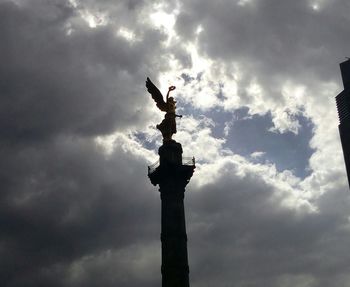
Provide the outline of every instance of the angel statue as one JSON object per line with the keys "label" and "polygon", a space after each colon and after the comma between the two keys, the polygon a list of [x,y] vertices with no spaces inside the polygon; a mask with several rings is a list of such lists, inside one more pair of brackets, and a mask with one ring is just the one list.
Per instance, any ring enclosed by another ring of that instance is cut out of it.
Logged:
{"label": "angel statue", "polygon": [[146,86],[148,91],[152,97],[155,101],[158,108],[162,111],[166,112],[165,116],[162,122],[156,126],[161,132],[163,137],[163,141],[169,141],[172,139],[172,135],[177,132],[176,128],[176,124],[175,117],[182,117],[182,115],[178,115],[175,113],[176,107],[176,102],[173,97],[168,97],[171,91],[175,90],[176,86],[170,86],[167,93],[166,98],[166,102],[164,102],[163,96],[157,87],[153,84],[151,80],[147,77]]}

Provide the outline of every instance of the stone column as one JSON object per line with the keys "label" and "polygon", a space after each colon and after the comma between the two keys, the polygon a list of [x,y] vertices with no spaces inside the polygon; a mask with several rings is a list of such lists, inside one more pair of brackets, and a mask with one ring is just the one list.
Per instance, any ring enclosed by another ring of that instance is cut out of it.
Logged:
{"label": "stone column", "polygon": [[184,206],[184,200],[185,188],[189,181],[193,173],[195,165],[182,165],[182,145],[172,140],[166,142],[159,148],[160,164],[153,172],[149,173],[150,181],[155,185],[159,184],[159,189],[161,197],[161,232],[162,254],[162,265],[161,269],[162,275],[162,287],[189,287],[189,273],[187,247],[187,239]]}

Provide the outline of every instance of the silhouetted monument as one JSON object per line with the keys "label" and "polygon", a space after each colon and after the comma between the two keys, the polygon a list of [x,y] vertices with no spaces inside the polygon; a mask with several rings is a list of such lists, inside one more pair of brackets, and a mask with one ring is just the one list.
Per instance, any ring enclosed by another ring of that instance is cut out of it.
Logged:
{"label": "silhouetted monument", "polygon": [[180,116],[176,115],[175,111],[176,107],[176,101],[168,94],[176,88],[173,86],[169,87],[165,102],[161,93],[155,85],[147,77],[146,86],[160,110],[166,112],[165,117],[161,123],[156,127],[161,131],[163,138],[163,145],[159,148],[158,152],[160,159],[156,164],[148,167],[148,175],[152,184],[156,186],[158,183],[161,199],[161,229],[162,263],[161,267],[162,279],[162,287],[189,287],[189,272],[187,246],[187,239],[184,208],[184,198],[185,188],[193,174],[195,166],[194,158],[188,159],[182,157],[182,145],[171,138],[176,131],[176,123],[175,118]]}
{"label": "silhouetted monument", "polygon": [[339,130],[343,151],[347,173],[348,181],[350,187],[350,126],[350,60],[341,63],[340,66],[342,77],[344,89],[340,94],[336,96],[336,101],[339,118],[340,122],[339,126]]}

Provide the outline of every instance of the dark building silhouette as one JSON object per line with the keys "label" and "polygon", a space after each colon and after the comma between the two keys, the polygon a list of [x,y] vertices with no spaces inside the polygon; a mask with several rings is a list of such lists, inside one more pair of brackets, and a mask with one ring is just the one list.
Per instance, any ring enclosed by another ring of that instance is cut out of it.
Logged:
{"label": "dark building silhouette", "polygon": [[339,118],[340,122],[339,126],[339,130],[343,151],[345,162],[348,180],[350,187],[350,126],[350,59],[340,64],[340,66],[344,88],[344,89],[340,94],[336,96],[336,101]]}
{"label": "dark building silhouette", "polygon": [[194,159],[186,159],[182,157],[182,145],[173,140],[163,141],[163,145],[159,148],[158,153],[161,159],[155,165],[148,167],[148,175],[153,185],[159,185],[159,189],[161,198],[161,234],[162,256],[162,264],[161,268],[162,278],[162,287],[189,287],[189,272],[187,246],[187,238],[185,221],[184,200],[185,188],[193,174],[195,166]]}

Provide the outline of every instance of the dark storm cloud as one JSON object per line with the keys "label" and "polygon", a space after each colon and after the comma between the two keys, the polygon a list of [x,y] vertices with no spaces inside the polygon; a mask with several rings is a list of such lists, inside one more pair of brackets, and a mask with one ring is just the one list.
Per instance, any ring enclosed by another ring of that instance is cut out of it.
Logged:
{"label": "dark storm cloud", "polygon": [[[9,174],[14,176],[11,182],[6,182],[7,193],[2,193],[1,200],[1,267],[0,276],[4,286],[39,286],[45,280],[44,271],[52,272],[52,280],[56,280],[55,266],[59,266],[63,271],[73,261],[87,255],[97,254],[106,249],[117,250],[132,244],[144,243],[158,236],[158,193],[152,189],[145,176],[146,167],[144,162],[132,155],[125,154],[122,150],[118,150],[107,160],[96,145],[85,140],[63,139],[56,142],[23,149],[16,153],[10,147],[5,150],[11,157],[3,158],[1,163],[2,177],[9,179]],[[136,178],[137,184],[129,185]],[[31,277],[38,278],[31,283]]]}
{"label": "dark storm cloud", "polygon": [[[338,192],[339,199],[332,210],[325,210],[326,206],[333,206],[329,200],[334,195],[326,195],[320,200],[324,203],[318,213],[310,213],[281,206],[280,202],[283,198],[276,198],[276,191],[279,187],[268,184],[258,176],[248,172],[243,176],[236,176],[234,171],[241,168],[237,165],[225,164],[218,171],[219,177],[214,183],[201,187],[200,191],[188,191],[187,196],[187,214],[189,225],[189,247],[191,266],[191,277],[193,286],[262,286],[329,286],[343,275],[349,272],[348,265],[350,258],[347,252],[342,253],[341,250],[345,250],[350,235],[349,230],[349,223],[345,212],[349,207],[349,199]],[[297,277],[306,275],[315,280],[314,284],[305,285],[305,278],[298,284],[292,284]],[[282,276],[288,276],[291,285],[285,285],[280,282]],[[344,281],[335,286],[347,286]]]}
{"label": "dark storm cloud", "polygon": [[[165,37],[161,32],[144,27],[142,31],[143,41],[131,44],[124,38],[115,34],[119,26],[101,26],[91,30],[79,15],[78,10],[65,1],[26,1],[15,4],[11,1],[1,1],[0,6],[0,57],[1,61],[0,74],[0,152],[1,156],[0,179],[1,190],[0,201],[0,280],[2,286],[80,286],[113,286],[124,274],[114,274],[102,281],[98,276],[104,268],[81,275],[77,283],[70,281],[72,264],[86,257],[96,258],[101,252],[122,250],[133,244],[143,244],[157,238],[159,233],[158,219],[158,193],[146,182],[146,161],[117,147],[113,154],[107,157],[93,141],[93,137],[139,125],[147,125],[148,111],[145,107],[149,98],[143,96],[145,75],[151,74],[156,76],[156,70],[162,66],[156,62],[159,43]],[[133,254],[127,254],[114,265],[128,264],[130,276],[138,277],[133,272],[135,263],[132,259]],[[123,286],[138,284],[131,280]],[[152,277],[149,286],[154,284]]]}
{"label": "dark storm cloud", "polygon": [[[3,42],[0,48],[1,66],[0,70],[1,116],[0,127],[2,131],[2,139],[27,140],[45,137],[61,133],[92,135],[105,134],[114,130],[132,126],[143,121],[146,113],[141,113],[148,98],[136,96],[141,94],[141,88],[134,82],[143,83],[143,79],[152,66],[152,53],[157,52],[155,47],[163,37],[158,31],[144,30],[145,41],[131,46],[124,38],[115,36],[115,27],[107,26],[91,29],[77,17],[75,10],[65,2],[57,2],[33,1],[40,5],[39,14],[35,5],[17,6],[10,2],[0,3],[0,34]],[[68,27],[72,28],[71,34],[67,35]]]}

